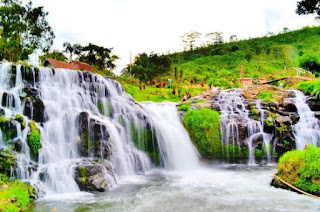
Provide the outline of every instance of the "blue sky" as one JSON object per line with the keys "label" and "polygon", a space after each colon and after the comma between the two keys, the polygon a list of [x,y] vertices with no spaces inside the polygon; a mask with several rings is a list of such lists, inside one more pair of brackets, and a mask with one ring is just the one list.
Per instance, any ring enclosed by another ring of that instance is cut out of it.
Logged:
{"label": "blue sky", "polygon": [[[297,29],[307,25],[316,25],[313,15],[305,16],[299,16],[295,14],[297,0],[230,0],[226,1],[220,0],[89,0],[33,0],[35,5],[42,5],[49,14],[48,19],[56,35],[56,39],[53,48],[61,50],[63,41],[85,45],[90,42],[107,47],[113,47],[115,53],[122,58],[118,63],[118,70],[122,69],[129,61],[131,51],[133,55],[143,52],[153,52],[164,53],[183,50],[183,45],[180,36],[186,32],[193,30],[198,31],[204,35],[210,32],[223,32],[225,40],[229,40],[230,35],[235,34],[241,39],[266,35],[267,31],[278,33],[285,27],[292,29]],[[198,44],[204,41],[200,40]]]}

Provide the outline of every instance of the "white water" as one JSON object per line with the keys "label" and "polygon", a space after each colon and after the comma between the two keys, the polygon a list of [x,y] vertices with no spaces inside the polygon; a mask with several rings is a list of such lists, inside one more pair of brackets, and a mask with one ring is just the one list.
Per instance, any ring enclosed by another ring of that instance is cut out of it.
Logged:
{"label": "white water", "polygon": [[[134,147],[132,135],[133,131],[150,127],[155,130],[155,135],[161,155],[161,162],[164,167],[171,170],[178,170],[194,168],[198,166],[199,160],[197,153],[180,121],[175,105],[170,103],[163,103],[159,104],[147,103],[142,107],[138,104],[126,93],[118,82],[98,75],[83,72],[59,69],[40,68],[37,77],[34,69],[30,70],[33,75],[30,87],[37,89],[39,97],[45,106],[44,117],[44,123],[36,123],[41,133],[41,146],[38,159],[37,168],[30,171],[29,167],[34,167],[35,163],[30,156],[30,151],[27,143],[28,125],[30,121],[25,115],[26,129],[22,132],[20,123],[15,122],[19,139],[22,140],[22,150],[17,159],[18,167],[15,171],[18,178],[29,181],[36,187],[39,193],[48,195],[76,193],[80,191],[75,179],[75,168],[83,163],[85,157],[93,161],[97,158],[110,163],[111,173],[104,168],[104,176],[110,189],[117,183],[112,172],[118,177],[132,176],[138,173],[143,173],[153,167],[149,157],[142,151]],[[5,93],[10,94],[7,99],[6,106],[0,106],[5,111],[5,115],[8,119],[23,112],[25,103],[20,101],[19,95],[25,86],[20,66],[17,66],[16,81],[15,87],[10,85],[10,77],[11,64],[3,62],[0,66],[0,98]],[[84,146],[81,135],[82,128],[86,127],[88,131],[89,142],[94,142],[96,132],[93,130],[97,125],[102,134],[99,150],[95,145],[87,146],[87,155],[83,155]],[[79,120],[82,112],[88,115],[88,122],[83,127]],[[104,150],[105,146],[110,149],[111,155],[107,156]],[[5,148],[6,146],[1,136],[0,145]],[[147,139],[139,134],[139,141]],[[39,112],[31,108],[34,115]],[[15,103],[14,108],[12,98]]]}
{"label": "white water", "polygon": [[317,146],[320,144],[320,133],[319,120],[316,118],[314,113],[306,103],[306,97],[301,91],[293,90],[295,94],[295,104],[300,118],[297,124],[293,126],[295,138],[296,140],[296,148],[299,149],[303,149],[306,145],[311,144]]}
{"label": "white water", "polygon": [[[245,106],[245,100],[241,93],[241,89],[235,89],[233,90],[229,90],[221,91],[218,98],[218,102],[220,106],[221,112],[221,127],[222,141],[223,145],[230,144],[236,145],[240,145],[239,134],[239,126],[238,128],[239,121],[247,125],[247,136],[246,143],[248,147],[249,151],[249,164],[255,164],[255,157],[254,153],[256,146],[256,142],[262,139],[262,142],[267,155],[267,159],[270,164],[271,160],[271,155],[269,149],[269,143],[271,139],[271,136],[263,132],[263,126],[264,120],[263,115],[264,111],[261,109],[259,100],[256,104],[256,108],[260,114],[260,119],[259,121],[249,118],[249,112]],[[228,150],[228,157],[232,157],[235,153]]]}
{"label": "white water", "polygon": [[145,175],[135,177],[131,181],[119,182],[119,187],[109,192],[92,196],[85,196],[78,197],[62,196],[55,199],[43,199],[36,202],[34,212],[50,211],[55,207],[60,211],[69,212],[86,211],[105,212],[103,211],[122,212],[131,211],[135,212],[164,211],[191,212],[207,212],[211,211],[218,212],[299,212],[315,212],[320,210],[320,205],[319,200],[293,192],[281,189],[277,189],[269,185],[272,178],[272,174],[276,171],[276,167],[219,166],[215,165],[215,167],[202,168],[184,172],[151,171]]}
{"label": "white water", "polygon": [[176,108],[176,104],[168,102],[161,103],[157,103],[147,102],[148,103],[143,103],[143,107],[149,111],[151,119],[153,120],[154,126],[156,130],[156,136],[159,142],[159,146],[162,160],[166,168],[173,170],[180,170],[193,169],[199,167],[199,157],[197,151],[193,145],[187,132],[182,125]]}

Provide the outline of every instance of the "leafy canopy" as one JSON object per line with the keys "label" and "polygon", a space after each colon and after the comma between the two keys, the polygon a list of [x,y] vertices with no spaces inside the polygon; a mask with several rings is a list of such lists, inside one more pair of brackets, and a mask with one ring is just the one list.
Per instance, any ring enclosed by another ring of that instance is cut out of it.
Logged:
{"label": "leafy canopy", "polygon": [[31,0],[28,4],[24,5],[18,0],[1,0],[0,11],[0,58],[14,62],[20,60],[24,60],[37,49],[39,49],[45,52],[53,45],[54,34],[46,19],[48,13],[44,11],[43,7],[33,7]]}

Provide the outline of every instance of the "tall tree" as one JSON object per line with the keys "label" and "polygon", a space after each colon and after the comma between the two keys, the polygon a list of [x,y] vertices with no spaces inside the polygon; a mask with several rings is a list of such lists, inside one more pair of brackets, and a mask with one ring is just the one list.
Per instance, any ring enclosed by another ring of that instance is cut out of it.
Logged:
{"label": "tall tree", "polygon": [[231,35],[230,38],[230,42],[237,42],[238,40],[238,39],[237,35]]}
{"label": "tall tree", "polygon": [[48,13],[44,11],[43,7],[35,7],[34,9],[31,0],[28,4],[24,5],[18,0],[1,0],[0,11],[0,27],[1,31],[0,36],[0,56],[4,59],[14,62],[20,60],[24,60],[37,49],[47,52],[52,45],[53,44],[54,34],[46,19]]}
{"label": "tall tree", "polygon": [[89,43],[89,45],[82,48],[81,56],[80,56],[79,60],[86,63],[90,64],[90,65],[98,67],[99,70],[106,70],[110,71],[116,67],[115,62],[119,57],[113,54],[112,53],[112,48],[108,48]]}
{"label": "tall tree", "polygon": [[200,38],[201,34],[200,32],[194,31],[190,31],[192,32],[185,33],[185,34],[181,36],[182,41],[184,42],[186,46],[185,49],[186,50],[188,49],[193,50],[195,45],[196,40]]}
{"label": "tall tree", "polygon": [[80,56],[81,53],[83,48],[80,44],[73,44],[73,45],[68,42],[64,42],[63,45],[64,50],[62,51],[64,52],[68,54],[69,54],[69,61],[72,61],[73,59],[73,55],[75,54],[79,56]]}
{"label": "tall tree", "polygon": [[210,39],[211,41],[211,43],[216,44],[222,44],[223,42],[223,33],[221,32],[211,32],[213,33],[208,33],[204,36]]}

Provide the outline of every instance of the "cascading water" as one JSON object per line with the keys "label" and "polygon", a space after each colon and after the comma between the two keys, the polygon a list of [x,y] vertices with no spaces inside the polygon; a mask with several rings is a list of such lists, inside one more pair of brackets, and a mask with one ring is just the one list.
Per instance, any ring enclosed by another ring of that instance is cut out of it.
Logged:
{"label": "cascading water", "polygon": [[[60,69],[39,68],[41,69],[14,66],[8,63],[0,63],[0,100],[2,100],[0,111],[7,120],[18,114],[23,114],[24,126],[22,131],[22,123],[12,121],[17,131],[16,139],[20,139],[22,147],[17,156],[17,167],[13,171],[18,178],[29,181],[40,191],[46,194],[78,192],[80,189],[75,180],[75,169],[81,169],[81,165],[93,166],[97,169],[102,169],[103,177],[107,181],[109,189],[115,183],[116,179],[114,173],[118,176],[124,176],[146,171],[153,166],[149,158],[170,169],[184,168],[185,158],[189,162],[188,167],[196,166],[198,162],[198,156],[178,118],[175,106],[171,105],[158,106],[149,104],[144,106],[145,110],[129,96],[118,82],[101,76],[85,72]],[[41,136],[41,148],[36,158],[31,156],[28,142],[29,124],[32,119],[36,120]],[[4,141],[4,132],[0,131],[0,144],[2,148],[8,148],[11,141]],[[160,149],[162,158],[157,157],[157,150]],[[171,142],[177,138],[177,145]],[[100,161],[99,165],[94,161]]]}
{"label": "cascading water", "polygon": [[167,102],[158,104],[150,102],[146,102],[148,103],[143,103],[143,107],[147,109],[154,124],[154,128],[156,129],[156,135],[159,145],[161,156],[163,162],[165,167],[172,170],[178,170],[193,169],[199,167],[199,157],[197,151],[193,145],[187,132],[181,124],[180,118],[176,108],[176,104]]}
{"label": "cascading water", "polygon": [[296,148],[299,149],[303,149],[306,145],[311,144],[317,146],[319,145],[320,139],[320,130],[319,121],[315,116],[315,114],[306,103],[306,97],[301,91],[293,90],[295,94],[295,98],[294,102],[298,113],[300,118],[298,122],[298,123],[293,126],[296,143]]}
{"label": "cascading water", "polygon": [[[257,141],[261,141],[264,146],[266,150],[268,162],[270,162],[271,158],[269,148],[269,143],[272,137],[263,132],[264,113],[260,106],[260,102],[258,101],[255,106],[258,112],[261,116],[259,121],[253,119],[249,117],[249,110],[247,110],[245,104],[245,100],[242,95],[240,89],[236,89],[234,90],[229,90],[221,91],[218,97],[218,102],[220,107],[221,113],[221,127],[222,143],[228,148],[228,144],[236,145],[240,145],[239,130],[239,123],[246,125],[247,131],[246,141],[249,151],[249,164],[255,164],[255,159],[254,150],[255,150]],[[230,152],[227,148],[227,157],[232,157],[236,152]]]}

